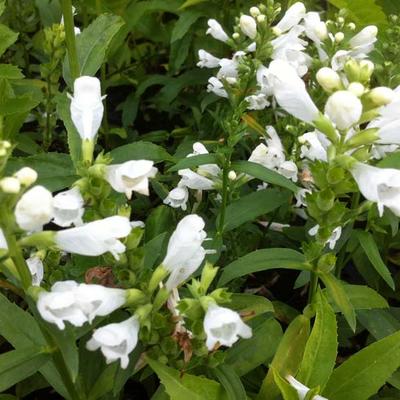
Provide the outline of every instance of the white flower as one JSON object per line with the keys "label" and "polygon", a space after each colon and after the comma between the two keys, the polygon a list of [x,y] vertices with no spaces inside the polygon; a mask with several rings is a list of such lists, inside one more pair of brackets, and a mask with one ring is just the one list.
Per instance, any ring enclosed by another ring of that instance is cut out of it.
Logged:
{"label": "white flower", "polygon": [[203,68],[214,68],[219,66],[220,59],[214,56],[206,51],[202,49],[201,48],[198,52],[199,61],[197,64],[198,67]]}
{"label": "white flower", "polygon": [[3,249],[8,249],[8,245],[5,237],[4,234],[3,230],[0,227],[0,250]]}
{"label": "white flower", "polygon": [[15,178],[17,178],[21,184],[25,186],[29,186],[33,184],[37,179],[38,175],[36,171],[29,167],[23,167],[23,168],[19,170],[14,174]]}
{"label": "white flower", "polygon": [[203,261],[207,251],[201,245],[206,238],[206,233],[204,229],[205,224],[202,218],[194,214],[192,214],[183,218],[178,224],[175,230],[171,236],[168,244],[167,253],[162,264],[170,273],[166,286],[168,290],[176,287],[189,278],[192,273],[196,271]]}
{"label": "white flower", "polygon": [[104,108],[102,101],[105,98],[101,96],[100,80],[94,77],[82,76],[74,80],[74,96],[68,95],[71,100],[70,110],[72,120],[78,132],[82,139],[93,140],[101,124]]}
{"label": "white flower", "polygon": [[298,169],[295,163],[294,162],[289,160],[290,161],[284,161],[280,166],[279,164],[278,171],[279,173],[287,178],[292,180],[293,182],[297,182],[298,178]]}
{"label": "white flower", "polygon": [[377,26],[371,25],[366,27],[357,34],[350,39],[349,43],[352,48],[352,56],[358,55],[362,55],[364,56],[373,50],[374,44],[378,38],[376,38],[378,31]]}
{"label": "white flower", "polygon": [[139,323],[136,317],[134,316],[120,323],[114,323],[107,325],[95,330],[91,339],[87,342],[86,347],[89,351],[94,351],[100,348],[105,358],[107,364],[120,360],[121,368],[126,369],[129,363],[129,354],[133,351],[137,344],[139,329]]}
{"label": "white flower", "polygon": [[212,180],[205,177],[199,174],[188,169],[183,169],[178,171],[178,173],[182,178],[180,184],[194,190],[210,190],[214,188],[214,183]]}
{"label": "white flower", "polygon": [[125,251],[125,245],[117,239],[128,236],[131,230],[131,226],[128,218],[120,216],[115,216],[88,223],[79,227],[58,231],[55,237],[57,245],[60,249],[67,252],[89,256],[97,256],[110,251],[116,259],[119,259],[119,255]]}
{"label": "white flower", "polygon": [[308,38],[318,45],[324,40],[328,37],[328,31],[325,22],[321,21],[319,13],[315,12],[309,12],[305,15],[304,19],[305,33]]}
{"label": "white flower", "polygon": [[325,113],[336,126],[338,129],[343,130],[348,129],[358,122],[361,116],[362,112],[362,104],[360,100],[351,92],[343,90],[344,91],[338,91],[334,93],[329,97],[325,106]]}
{"label": "white flower", "polygon": [[214,19],[209,19],[208,22],[209,27],[205,34],[209,34],[215,39],[220,41],[225,42],[229,39],[228,35],[226,34],[219,22]]}
{"label": "white flower", "polygon": [[324,68],[319,69],[316,75],[316,78],[319,84],[327,91],[332,91],[341,87],[341,80],[339,74],[335,71],[333,69],[326,67],[322,67]]}
{"label": "white flower", "polygon": [[250,110],[262,110],[269,106],[270,104],[265,94],[261,93],[257,94],[248,96],[244,99],[249,103],[247,108]]}
{"label": "white flower", "polygon": [[298,75],[295,69],[286,62],[281,60],[275,60],[270,63],[269,71],[270,75],[270,81],[272,85],[274,95],[279,105],[290,114],[299,119],[306,122],[312,122],[318,117],[319,111],[308,94],[304,82]]}
{"label": "white flower", "polygon": [[73,325],[79,327],[87,322],[91,323],[96,316],[105,316],[111,313],[123,305],[126,300],[125,290],[121,289],[108,288],[100,285],[95,285],[79,284],[74,281],[59,281],[53,285],[50,292],[41,292],[38,299],[37,306],[39,312],[44,320],[57,325],[62,331],[65,327],[65,322],[69,322]]}
{"label": "white flower", "polygon": [[[290,385],[297,391],[299,398],[299,400],[304,400],[306,396],[310,389],[294,378],[294,377],[290,375],[286,377],[286,378]],[[317,396],[313,396],[311,400],[329,400],[319,395],[315,395]]]}
{"label": "white flower", "polygon": [[296,202],[297,203],[293,206],[298,208],[301,207],[306,207],[306,198],[307,194],[311,194],[312,193],[311,190],[303,188],[300,188],[295,194]]}
{"label": "white flower", "polygon": [[211,92],[217,95],[217,96],[226,98],[228,97],[228,93],[227,92],[224,88],[223,84],[219,79],[215,77],[211,77],[208,81],[207,90],[209,92]]}
{"label": "white flower", "polygon": [[392,102],[385,106],[380,109],[380,115],[369,123],[368,128],[377,128],[379,137],[378,144],[386,144],[390,145],[395,144],[400,144],[400,116],[400,98],[395,98]]}
{"label": "white flower", "polygon": [[38,185],[25,192],[17,203],[15,210],[16,221],[20,228],[27,231],[37,231],[42,230],[43,226],[49,222],[53,216],[53,198],[51,193],[44,187]]}
{"label": "white flower", "polygon": [[40,284],[43,279],[44,275],[44,268],[42,260],[37,256],[32,256],[26,260],[27,265],[30,271],[32,278],[32,286],[40,286]]}
{"label": "white flower", "polygon": [[289,30],[296,25],[298,25],[301,20],[306,14],[306,10],[304,4],[301,2],[297,2],[291,6],[286,12],[283,17],[280,21],[275,28],[278,28],[280,32],[285,32]]}
{"label": "white flower", "polygon": [[80,309],[82,310],[88,321],[90,323],[98,316],[106,316],[122,306],[126,301],[126,294],[125,290],[116,288],[111,288],[95,284],[85,284],[81,283],[74,289],[75,297]]}
{"label": "white flower", "polygon": [[317,131],[312,131],[304,134],[298,138],[299,141],[302,145],[300,149],[301,150],[300,157],[302,158],[306,158],[312,161],[318,160],[323,161],[327,161],[327,147],[329,146],[329,142],[324,135]]}
{"label": "white flower", "polygon": [[[342,231],[342,227],[338,226],[333,230],[331,235],[325,243],[329,245],[327,246],[332,250],[333,250],[337,242],[341,236]],[[317,224],[307,232],[310,236],[314,236],[318,233],[320,226]]]}
{"label": "white flower", "polygon": [[178,185],[179,186],[173,189],[169,192],[167,197],[163,200],[163,203],[170,206],[174,208],[178,208],[180,207],[184,212],[187,208],[187,202],[189,197],[189,193],[187,187],[183,185],[180,186]]}
{"label": "white flower", "polygon": [[37,306],[39,312],[42,318],[48,322],[56,324],[58,328],[62,330],[65,329],[65,322],[69,322],[73,325],[79,327],[83,325],[87,320],[86,316],[80,308],[76,300],[75,290],[79,285],[74,281],[59,281],[54,284],[51,289],[51,292],[41,292],[38,299]]}
{"label": "white flower", "polygon": [[255,39],[255,38],[257,34],[257,25],[256,21],[253,17],[246,15],[242,15],[239,22],[242,32],[251,39]]}
{"label": "white flower", "polygon": [[242,321],[238,313],[230,309],[219,306],[215,304],[210,304],[206,313],[203,323],[204,330],[207,336],[206,345],[209,351],[212,351],[217,344],[230,347],[241,337],[247,339],[252,337],[252,329]]}
{"label": "white flower", "polygon": [[54,223],[60,226],[64,227],[68,227],[73,224],[77,226],[82,224],[82,217],[84,213],[84,201],[82,197],[78,188],[72,188],[72,189],[62,192],[56,195],[53,200],[54,214]]}
{"label": "white flower", "polygon": [[351,54],[351,51],[342,50],[338,50],[334,55],[332,58],[331,63],[332,69],[335,71],[339,71],[343,70],[345,64]]}
{"label": "white flower", "polygon": [[389,168],[378,168],[357,162],[352,167],[350,171],[358,185],[360,191],[366,199],[376,203],[381,217],[383,215],[384,207],[388,207],[395,215],[400,216],[400,170]]}
{"label": "white flower", "polygon": [[[202,164],[204,165],[200,165],[197,169],[197,173],[203,176],[209,177],[213,178],[218,176],[221,172],[221,170],[218,165],[214,164]],[[209,154],[208,150],[206,148],[203,144],[199,142],[195,142],[193,145],[193,153],[187,155],[187,157],[196,156],[196,155],[205,154]]]}
{"label": "white flower", "polygon": [[157,168],[152,165],[154,165],[153,161],[145,160],[133,160],[120,164],[111,165],[106,167],[106,178],[114,190],[121,193],[125,193],[126,197],[130,199],[133,191],[148,196],[149,194],[149,178],[154,178],[157,173]]}
{"label": "white flower", "polygon": [[273,89],[268,77],[269,77],[269,69],[262,65],[257,69],[256,75],[257,83],[260,89],[260,93],[264,94],[266,96],[271,96],[273,93]]}

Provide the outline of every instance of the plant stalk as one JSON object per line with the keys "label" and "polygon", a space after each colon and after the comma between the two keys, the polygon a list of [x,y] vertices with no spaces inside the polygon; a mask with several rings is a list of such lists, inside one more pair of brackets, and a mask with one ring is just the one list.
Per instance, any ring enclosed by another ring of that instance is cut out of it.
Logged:
{"label": "plant stalk", "polygon": [[61,3],[64,20],[65,36],[66,43],[71,77],[73,81],[80,76],[80,70],[77,53],[75,37],[72,4],[71,0],[61,0]]}

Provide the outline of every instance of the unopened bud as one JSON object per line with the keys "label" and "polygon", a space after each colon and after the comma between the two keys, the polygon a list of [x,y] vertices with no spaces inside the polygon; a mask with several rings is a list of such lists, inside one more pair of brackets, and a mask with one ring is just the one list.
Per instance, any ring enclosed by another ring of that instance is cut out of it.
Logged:
{"label": "unopened bud", "polygon": [[261,13],[258,7],[253,6],[253,7],[250,8],[250,12],[251,16],[256,17],[260,15]]}
{"label": "unopened bud", "polygon": [[263,14],[257,16],[257,21],[258,23],[262,23],[265,22],[266,18],[267,17]]}
{"label": "unopened bud", "polygon": [[361,81],[368,81],[370,78],[373,72],[375,67],[372,61],[368,60],[362,60],[359,65],[360,67],[360,77]]}
{"label": "unopened bud", "polygon": [[339,32],[337,33],[336,33],[334,37],[336,42],[339,43],[343,41],[344,40],[344,36],[343,32]]}
{"label": "unopened bud", "polygon": [[19,192],[21,187],[20,188],[20,184],[19,180],[13,177],[4,177],[0,182],[0,187],[3,192],[11,194],[15,194]]}
{"label": "unopened bud", "polygon": [[344,18],[343,17],[339,17],[338,16],[337,21],[339,24],[343,24],[344,22]]}
{"label": "unopened bud", "polygon": [[353,82],[348,86],[348,90],[358,97],[361,97],[364,93],[365,89],[363,85],[361,83],[357,82]]}
{"label": "unopened bud", "polygon": [[373,89],[368,93],[368,98],[373,102],[375,106],[380,106],[388,104],[393,100],[395,95],[392,89],[391,89],[387,87],[377,87]]}
{"label": "unopened bud", "polygon": [[235,40],[240,38],[240,34],[237,32],[236,32],[232,34],[232,38],[235,39]]}
{"label": "unopened bud", "polygon": [[361,70],[360,66],[356,60],[352,59],[349,59],[345,64],[344,69],[347,76],[350,82],[354,82],[354,81],[358,82],[361,80],[360,77]]}
{"label": "unopened bud", "polygon": [[21,184],[25,186],[29,186],[33,184],[37,179],[38,175],[36,171],[29,167],[24,167],[18,171],[14,174],[15,178],[17,178]]}
{"label": "unopened bud", "polygon": [[228,176],[229,180],[233,181],[237,179],[237,173],[236,175],[235,171],[231,170],[230,172],[229,170]]}
{"label": "unopened bud", "polygon": [[257,33],[257,25],[255,20],[253,17],[246,15],[242,15],[240,18],[240,28],[244,34],[250,38],[250,39],[254,39],[256,37]]}
{"label": "unopened bud", "polygon": [[226,80],[228,84],[233,85],[237,83],[237,78],[233,77],[227,77]]}
{"label": "unopened bud", "polygon": [[351,22],[347,25],[350,30],[355,30],[356,26],[353,22]]}
{"label": "unopened bud", "polygon": [[278,28],[278,27],[274,27],[273,26],[272,31],[275,36],[280,36],[282,33],[281,29]]}
{"label": "unopened bud", "polygon": [[322,67],[317,73],[316,78],[319,84],[327,91],[332,91],[336,89],[339,89],[341,85],[341,81],[340,77],[337,72],[336,73],[333,69],[326,67]]}
{"label": "unopened bud", "polygon": [[325,22],[321,21],[320,21],[315,28],[315,32],[317,36],[320,40],[325,40],[328,36],[328,30]]}

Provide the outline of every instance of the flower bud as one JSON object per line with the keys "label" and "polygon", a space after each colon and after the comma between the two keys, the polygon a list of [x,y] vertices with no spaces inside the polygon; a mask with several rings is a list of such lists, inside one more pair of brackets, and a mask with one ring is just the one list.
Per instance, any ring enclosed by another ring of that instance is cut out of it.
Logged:
{"label": "flower bud", "polygon": [[393,90],[387,87],[377,87],[373,89],[368,93],[368,98],[373,102],[375,106],[382,106],[388,104],[393,100],[395,95]]}
{"label": "flower bud", "polygon": [[279,36],[283,33],[282,32],[279,28],[275,26],[275,27],[272,28],[272,33],[273,31],[274,35]]}
{"label": "flower bud", "polygon": [[257,7],[254,6],[250,8],[250,12],[251,16],[256,17],[261,13],[258,7]]}
{"label": "flower bud", "polygon": [[19,181],[22,185],[26,186],[30,186],[31,185],[37,180],[38,175],[36,171],[31,168],[27,167],[23,167],[23,168],[16,172],[14,175]]}
{"label": "flower bud", "polygon": [[368,81],[370,78],[375,68],[373,62],[372,62],[369,60],[362,60],[359,65],[361,69],[360,72],[360,80],[363,81]]}
{"label": "flower bud", "polygon": [[265,22],[266,18],[267,17],[263,14],[260,14],[262,15],[257,16],[257,21],[258,23],[262,23]]}
{"label": "flower bud", "polygon": [[347,90],[349,91],[358,97],[361,97],[363,94],[365,90],[364,86],[361,83],[357,82],[353,82],[348,86]]}
{"label": "flower bud", "polygon": [[246,15],[242,15],[240,18],[240,27],[243,33],[251,39],[255,38],[257,34],[257,25],[255,20],[253,17]]}
{"label": "flower bud", "polygon": [[353,22],[351,22],[347,25],[350,30],[355,30],[356,26]]}
{"label": "flower bud", "polygon": [[359,65],[357,61],[353,59],[351,59],[346,62],[344,66],[344,70],[350,82],[356,81],[356,82],[360,81],[360,76],[361,70]]}
{"label": "flower bud", "polygon": [[321,21],[315,26],[315,32],[317,36],[320,40],[325,40],[328,36],[328,32],[327,27],[325,22]]}
{"label": "flower bud", "polygon": [[237,176],[238,175],[234,172],[236,171],[231,170],[230,172],[229,170],[228,176],[229,180],[233,181],[236,180]]}
{"label": "flower bud", "polygon": [[232,38],[235,39],[235,40],[240,38],[240,34],[237,32],[236,32],[232,34]]}
{"label": "flower bud", "polygon": [[344,22],[344,18],[343,17],[339,17],[338,16],[337,21],[339,24],[343,24]]}
{"label": "flower bud", "polygon": [[4,177],[0,182],[0,186],[1,190],[5,193],[14,194],[18,193],[20,190],[20,182],[17,178],[11,177]]}
{"label": "flower bud", "polygon": [[338,43],[342,42],[344,40],[344,36],[343,32],[337,32],[334,37],[335,37],[335,41]]}
{"label": "flower bud", "polygon": [[347,129],[359,121],[362,113],[362,103],[354,94],[349,91],[339,91],[331,95],[326,104],[325,108],[325,112],[331,121],[335,123],[338,129],[343,130]]}
{"label": "flower bud", "polygon": [[341,85],[341,81],[340,77],[337,72],[336,73],[333,69],[326,67],[322,67],[317,73],[316,78],[319,84],[327,91],[332,91],[336,89],[339,89]]}

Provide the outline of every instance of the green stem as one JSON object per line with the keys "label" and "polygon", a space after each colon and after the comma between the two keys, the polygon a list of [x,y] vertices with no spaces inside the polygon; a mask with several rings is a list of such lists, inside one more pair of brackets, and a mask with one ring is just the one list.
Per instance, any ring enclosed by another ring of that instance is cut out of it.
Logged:
{"label": "green stem", "polygon": [[318,276],[315,272],[311,272],[311,277],[308,295],[308,303],[310,304],[312,303],[317,291],[318,285]]}
{"label": "green stem", "polygon": [[21,251],[17,243],[15,236],[12,231],[13,222],[7,212],[7,207],[0,207],[0,225],[2,229],[8,245],[8,250],[10,257],[13,261],[16,267],[21,280],[22,288],[26,291],[31,285],[31,275]]}
{"label": "green stem", "polygon": [[68,53],[68,57],[70,69],[71,77],[73,81],[80,76],[80,70],[77,53],[75,40],[74,23],[73,17],[72,4],[71,0],[61,0],[61,3],[64,20],[65,36]]}
{"label": "green stem", "polygon": [[217,235],[221,237],[223,233],[225,220],[226,209],[228,201],[228,197],[229,191],[228,192],[229,178],[228,176],[229,172],[230,165],[231,151],[227,156],[223,167],[222,186],[222,202],[220,212],[220,216],[218,226]]}

